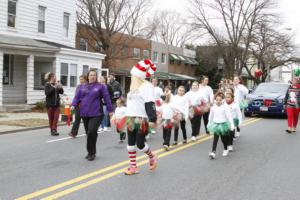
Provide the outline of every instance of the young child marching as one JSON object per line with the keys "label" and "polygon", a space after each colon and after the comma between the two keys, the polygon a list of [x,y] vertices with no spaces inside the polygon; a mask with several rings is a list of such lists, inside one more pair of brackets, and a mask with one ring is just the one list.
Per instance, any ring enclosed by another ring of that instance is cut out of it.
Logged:
{"label": "young child marching", "polygon": [[208,130],[209,130],[211,134],[214,134],[212,149],[213,150],[209,153],[209,157],[213,160],[216,156],[217,143],[218,143],[219,138],[220,136],[224,147],[223,156],[228,156],[229,151],[228,148],[227,148],[230,142],[230,131],[234,131],[234,126],[233,119],[230,112],[229,108],[225,105],[224,100],[224,94],[222,93],[217,93],[215,96],[215,105],[211,107],[209,118]]}
{"label": "young child marching", "polygon": [[192,129],[192,141],[196,141],[196,137],[199,135],[201,123],[201,116],[206,112],[205,109],[205,104],[207,103],[205,100],[205,96],[204,98],[203,93],[199,92],[199,83],[195,81],[194,81],[192,85],[192,88],[186,95],[188,99],[189,105],[189,115],[191,123]]}
{"label": "young child marching", "polygon": [[161,117],[163,130],[163,141],[164,139],[163,145],[166,151],[168,151],[170,147],[170,143],[171,135],[173,127],[178,126],[178,125],[181,120],[183,111],[181,111],[182,109],[175,104],[173,100],[171,103],[171,98],[172,98],[170,93],[166,93],[165,96],[163,104],[158,108],[158,112]]}
{"label": "young child marching", "polygon": [[130,90],[127,96],[127,112],[126,110],[127,124],[128,145],[127,147],[130,164],[129,168],[125,171],[125,175],[133,175],[139,173],[136,161],[136,147],[147,155],[148,155],[149,159],[150,170],[152,171],[156,169],[157,164],[157,160],[156,156],[150,149],[147,143],[145,143],[145,138],[148,133],[148,128],[154,128],[157,119],[155,106],[154,89],[153,85],[149,82],[144,79],[148,78],[155,73],[156,68],[151,60],[144,60],[136,64],[131,70],[131,81]]}
{"label": "young child marching", "polygon": [[[238,127],[240,127],[242,122],[242,114],[239,105],[237,105],[234,101],[234,94],[231,92],[227,92],[225,96],[226,104],[230,111],[232,119],[233,119],[234,124],[235,128]],[[230,136],[228,145],[227,149],[231,152],[233,151],[233,141],[235,134],[235,130],[230,130]]]}
{"label": "young child marching", "polygon": [[179,86],[177,90],[177,94],[174,97],[174,102],[178,107],[182,109],[183,113],[182,113],[183,115],[179,123],[177,124],[175,124],[174,135],[174,141],[173,145],[177,145],[178,143],[179,128],[181,128],[183,136],[183,144],[186,144],[187,142],[186,126],[186,122],[188,118],[189,110],[189,102],[187,97],[185,94],[185,87],[183,86]]}
{"label": "young child marching", "polygon": [[125,128],[126,124],[126,112],[125,101],[121,98],[116,101],[117,108],[116,106],[115,112],[111,120],[113,122],[111,123],[116,125],[117,133],[119,133],[120,137],[120,139],[119,143],[123,143],[126,138]]}

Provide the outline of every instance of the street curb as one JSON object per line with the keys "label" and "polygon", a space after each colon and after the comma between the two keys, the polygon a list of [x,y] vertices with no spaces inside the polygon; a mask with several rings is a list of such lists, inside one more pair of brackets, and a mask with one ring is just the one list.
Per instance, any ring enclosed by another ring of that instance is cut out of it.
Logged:
{"label": "street curb", "polygon": [[[8,134],[21,132],[26,131],[35,130],[49,128],[49,125],[44,125],[46,126],[41,126],[28,128],[13,130],[8,131],[0,132],[0,135],[3,135]],[[58,126],[66,126],[66,124],[58,124]]]}

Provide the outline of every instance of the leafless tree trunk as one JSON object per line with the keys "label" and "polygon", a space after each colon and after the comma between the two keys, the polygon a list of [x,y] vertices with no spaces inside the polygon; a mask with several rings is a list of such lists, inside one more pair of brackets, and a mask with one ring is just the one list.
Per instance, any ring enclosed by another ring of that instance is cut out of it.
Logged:
{"label": "leafless tree trunk", "polygon": [[147,1],[143,0],[77,0],[79,9],[77,14],[78,18],[78,23],[85,26],[87,33],[92,40],[96,41],[102,48],[103,53],[107,55],[106,56],[103,64],[105,68],[111,66],[112,56],[114,49],[113,44],[121,41],[127,43],[132,41],[124,41],[123,34],[127,34],[131,36],[141,36],[140,34],[144,33],[143,23],[142,18],[148,10],[151,4],[151,0]]}

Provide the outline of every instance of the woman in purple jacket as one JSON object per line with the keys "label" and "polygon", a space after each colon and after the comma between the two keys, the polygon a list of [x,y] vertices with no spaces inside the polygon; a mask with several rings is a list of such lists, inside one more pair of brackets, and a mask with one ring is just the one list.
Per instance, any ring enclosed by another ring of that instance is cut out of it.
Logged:
{"label": "woman in purple jacket", "polygon": [[112,115],[112,111],[113,111],[109,93],[106,86],[97,82],[97,72],[94,70],[90,70],[87,74],[88,83],[81,85],[77,91],[72,104],[72,109],[73,109],[80,104],[80,115],[83,120],[84,126],[87,136],[87,148],[88,154],[85,158],[92,162],[96,156],[96,145],[97,139],[98,133],[97,135],[97,130],[101,123],[103,116],[102,100],[104,100],[107,107],[108,112]]}

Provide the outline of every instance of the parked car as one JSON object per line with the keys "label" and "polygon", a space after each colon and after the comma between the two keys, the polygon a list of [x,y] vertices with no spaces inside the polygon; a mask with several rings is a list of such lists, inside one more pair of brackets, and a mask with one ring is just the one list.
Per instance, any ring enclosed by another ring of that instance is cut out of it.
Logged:
{"label": "parked car", "polygon": [[288,90],[289,86],[289,84],[285,83],[275,83],[269,82],[271,83],[262,83],[257,86],[253,91],[253,92],[247,95],[248,106],[245,110],[245,116],[251,117],[253,113],[254,114],[266,114],[273,115],[286,116],[286,109],[284,104],[284,100]]}

